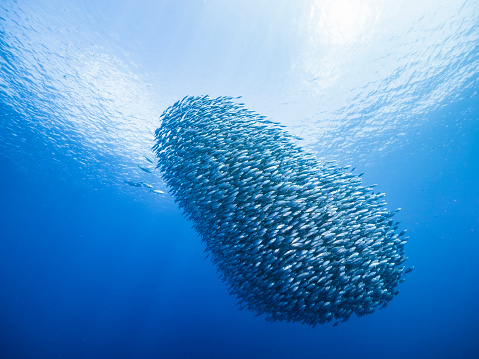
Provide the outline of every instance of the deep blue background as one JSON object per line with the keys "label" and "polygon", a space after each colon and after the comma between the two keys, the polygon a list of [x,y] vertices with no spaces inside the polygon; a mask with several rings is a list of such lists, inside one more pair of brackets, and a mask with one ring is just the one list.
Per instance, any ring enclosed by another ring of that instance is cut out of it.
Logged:
{"label": "deep blue background", "polygon": [[[297,324],[269,323],[247,311],[239,311],[203,250],[201,241],[168,195],[160,196],[123,184],[123,180],[146,180],[163,189],[158,173],[146,174],[138,170],[137,164],[148,165],[142,155],[152,156],[149,150],[156,119],[178,93],[187,94],[193,85],[182,77],[170,87],[171,95],[160,96],[146,112],[144,105],[151,99],[147,93],[136,94],[142,87],[141,65],[134,82],[123,72],[119,78],[112,72],[105,76],[84,67],[75,82],[87,77],[93,82],[91,94],[80,86],[70,94],[55,74],[62,62],[55,60],[49,69],[33,49],[38,41],[16,43],[9,38],[15,26],[7,24],[10,17],[35,22],[31,2],[9,3],[9,10],[16,9],[15,17],[2,8],[0,136],[0,359],[29,358],[388,358],[479,358],[479,350],[479,172],[479,101],[477,76],[465,61],[463,78],[470,78],[460,89],[424,105],[420,111],[414,106],[396,107],[394,127],[383,135],[360,136],[366,124],[358,121],[358,113],[381,130],[389,126],[390,115],[383,115],[362,102],[343,103],[357,111],[329,132],[319,120],[335,114],[313,114],[317,107],[310,108],[310,123],[291,123],[291,129],[319,127],[337,140],[331,154],[321,144],[322,136],[305,135],[307,143],[320,158],[331,155],[342,164],[356,164],[365,184],[378,183],[378,190],[387,193],[388,209],[403,208],[396,217],[410,237],[405,251],[415,269],[399,288],[401,292],[385,309],[335,327],[328,325],[311,328]],[[435,78],[421,88],[418,97],[425,100],[441,83],[446,83],[459,65],[452,60],[444,65],[443,77]],[[230,91],[244,91],[258,112],[263,107],[270,116],[281,112],[265,97],[255,102],[255,93],[242,85]],[[190,9],[183,14],[184,2],[167,13],[189,25],[200,7],[200,2],[190,2]],[[118,96],[120,102],[141,102],[141,114],[129,123],[136,107],[121,108],[118,114],[104,108]],[[139,22],[138,27],[117,30],[119,43],[143,35],[148,26]],[[93,48],[110,45],[93,28],[84,30]],[[66,22],[91,23],[86,20],[92,13],[67,10]],[[383,95],[408,96],[413,90],[412,79],[403,95],[393,90],[378,95],[378,109],[387,108]],[[75,35],[51,23],[52,32],[62,45]],[[108,92],[95,79],[126,79],[128,94],[121,92],[121,84],[107,85]],[[39,72],[16,72],[11,69],[22,62],[40,67]],[[478,59],[477,41],[468,42],[469,59]],[[132,57],[153,46],[153,39],[144,39]],[[230,57],[224,57],[223,77],[232,78]],[[184,32],[175,31],[175,42],[191,37],[186,25]],[[36,84],[43,73],[54,87]],[[23,33],[33,37],[35,27],[21,26]],[[165,58],[158,71],[168,77],[162,67],[173,61]],[[111,11],[112,3],[104,2],[101,11]],[[223,82],[211,91],[228,90]],[[341,82],[327,90],[341,92]],[[195,91],[209,93],[206,84]],[[15,52],[25,47],[24,58]],[[105,72],[111,63],[101,62]],[[281,110],[297,105],[285,103]],[[478,34],[477,25],[468,34]],[[76,93],[83,95],[66,103]],[[264,50],[277,54],[273,46]],[[205,80],[211,73],[203,68]]]}

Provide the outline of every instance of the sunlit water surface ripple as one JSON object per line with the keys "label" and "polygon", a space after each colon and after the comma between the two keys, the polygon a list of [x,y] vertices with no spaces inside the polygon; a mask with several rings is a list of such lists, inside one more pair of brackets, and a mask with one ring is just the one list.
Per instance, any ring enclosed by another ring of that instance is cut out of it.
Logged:
{"label": "sunlit water surface ripple", "polygon": [[[322,160],[337,160],[342,164],[369,164],[374,158],[406,143],[424,124],[426,115],[452,102],[466,100],[465,95],[474,96],[478,69],[479,7],[474,1],[456,2],[393,3],[342,1],[312,1],[295,6],[284,1],[276,10],[266,7],[241,6],[237,3],[203,2],[182,11],[182,22],[175,24],[168,20],[169,11],[180,11],[181,7],[144,3],[141,7],[128,2],[117,5],[106,2],[90,5],[47,1],[5,2],[1,3],[0,38],[1,59],[0,80],[4,116],[0,136],[2,151],[30,170],[54,164],[68,173],[79,171],[83,177],[101,178],[104,183],[123,184],[123,180],[148,181],[163,189],[157,176],[147,176],[137,165],[148,165],[153,132],[158,125],[158,117],[166,107],[185,95],[205,94],[243,96],[247,106],[286,125],[290,131],[302,137],[304,144]],[[231,23],[216,24],[230,37],[227,42],[213,25],[218,12]],[[285,55],[279,60],[260,51],[251,56],[252,45]],[[132,28],[140,34],[150,35],[141,40],[130,36]],[[140,12],[142,21],[131,24]],[[438,123],[447,120],[438,113]],[[275,26],[281,29],[277,34],[270,29]],[[33,136],[39,141],[26,143]]]}

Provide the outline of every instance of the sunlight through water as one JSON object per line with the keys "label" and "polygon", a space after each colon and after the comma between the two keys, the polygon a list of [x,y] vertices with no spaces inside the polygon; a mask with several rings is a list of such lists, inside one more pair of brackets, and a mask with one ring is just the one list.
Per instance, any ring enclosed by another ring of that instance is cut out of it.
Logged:
{"label": "sunlight through water", "polygon": [[[146,2],[141,5],[142,23],[132,23],[140,8],[127,1],[118,5],[105,1],[93,6],[72,2],[67,4],[51,2],[2,3],[0,93],[11,114],[7,121],[2,121],[1,145],[6,153],[25,150],[24,146],[33,146],[35,155],[24,156],[22,166],[31,170],[49,159],[68,172],[76,169],[88,177],[98,177],[123,185],[123,180],[143,181],[145,174],[137,165],[146,165],[159,115],[170,104],[186,95],[225,95],[242,96],[249,107],[287,126],[290,131],[303,138],[302,144],[322,160],[335,159],[344,164],[368,164],[371,159],[403,144],[407,134],[419,130],[424,121],[422,116],[453,100],[458,89],[467,89],[475,84],[479,63],[476,48],[478,37],[478,6],[473,2],[396,2],[345,0],[315,0],[295,5],[282,0],[273,12],[269,6],[256,6],[253,1],[223,3],[219,1],[199,2],[189,9],[177,5]],[[31,133],[42,139],[42,144],[24,143]],[[75,160],[78,166],[62,166],[67,158]],[[146,36],[136,39],[132,37],[131,28]],[[182,14],[179,22],[170,21],[171,14]]]}

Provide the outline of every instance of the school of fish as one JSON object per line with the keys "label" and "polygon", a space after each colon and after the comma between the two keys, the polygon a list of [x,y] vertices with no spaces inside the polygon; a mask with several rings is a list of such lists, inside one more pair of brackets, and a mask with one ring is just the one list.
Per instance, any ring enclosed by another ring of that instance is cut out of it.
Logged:
{"label": "school of fish", "polygon": [[283,127],[248,109],[231,97],[212,98],[204,96],[182,98],[161,115],[161,126],[155,131],[156,142],[153,148],[158,158],[158,167],[173,196],[186,217],[193,222],[230,293],[238,298],[240,307],[249,309],[271,321],[290,321],[313,325],[335,321],[335,325],[347,320],[354,314],[361,316],[371,313],[378,307],[383,308],[398,293],[397,286],[412,269],[401,266],[406,260],[404,246],[408,238],[404,231],[397,233],[398,223],[392,219],[394,213],[385,209],[384,194],[374,193],[372,187],[362,187],[360,175],[353,174],[349,167],[339,167],[331,163],[321,163],[296,144],[293,136],[286,132]]}

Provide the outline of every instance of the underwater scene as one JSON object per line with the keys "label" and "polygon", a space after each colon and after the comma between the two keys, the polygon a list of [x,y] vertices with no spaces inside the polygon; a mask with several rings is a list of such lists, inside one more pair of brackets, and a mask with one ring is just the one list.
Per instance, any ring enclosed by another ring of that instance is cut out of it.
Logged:
{"label": "underwater scene", "polygon": [[274,0],[125,0],[115,1],[3,0],[0,4],[0,328],[0,359],[56,358],[333,358],[479,358],[479,6],[478,1]]}

